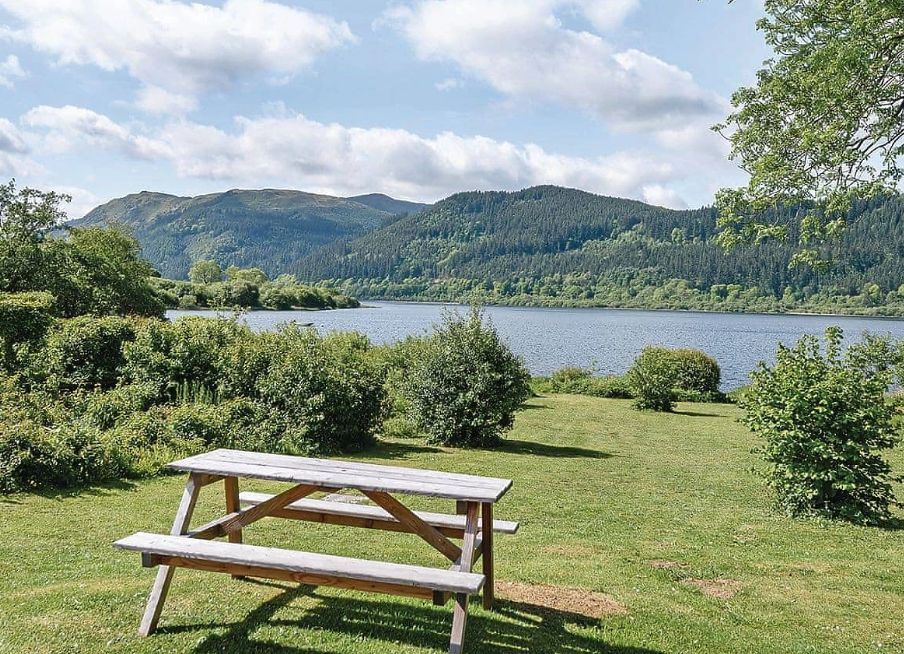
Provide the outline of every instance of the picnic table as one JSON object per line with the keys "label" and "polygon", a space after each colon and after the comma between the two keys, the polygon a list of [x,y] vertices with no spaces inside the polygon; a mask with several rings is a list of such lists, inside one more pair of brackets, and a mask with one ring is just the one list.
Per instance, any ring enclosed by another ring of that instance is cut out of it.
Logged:
{"label": "picnic table", "polygon": [[[482,591],[483,607],[492,608],[494,579],[493,534],[517,532],[518,523],[493,519],[493,506],[512,486],[511,480],[420,469],[224,449],[219,449],[173,462],[168,467],[190,473],[169,535],[140,532],[116,541],[115,547],[140,552],[143,567],[159,566],[139,631],[144,636],[154,633],[176,567],[231,574],[234,578],[257,577],[416,597],[443,604],[455,597],[449,653],[462,652],[469,597]],[[416,534],[452,562],[446,569],[243,544],[243,528],[265,517],[281,518]],[[223,480],[226,514],[191,530],[190,522],[201,488]],[[410,495],[449,499],[456,502],[456,515],[409,510],[395,495]],[[276,495],[239,491],[239,478],[287,482],[292,486]],[[342,488],[359,491],[374,503],[367,505],[307,497],[319,492],[334,493]],[[473,565],[482,558],[482,573],[474,573]],[[227,542],[213,540],[226,536]],[[461,540],[460,546],[449,539]]]}

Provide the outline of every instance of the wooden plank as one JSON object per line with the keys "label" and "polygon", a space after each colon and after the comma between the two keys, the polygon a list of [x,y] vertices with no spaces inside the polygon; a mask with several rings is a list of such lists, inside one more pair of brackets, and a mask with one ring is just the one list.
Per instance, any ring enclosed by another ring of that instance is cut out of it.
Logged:
{"label": "wooden plank", "polygon": [[235,544],[213,540],[200,540],[182,536],[172,536],[139,532],[115,542],[115,546],[123,549],[154,554],[161,556],[276,569],[290,572],[335,577],[445,591],[477,593],[483,584],[483,574],[455,571],[413,565],[392,563],[242,544]]}
{"label": "wooden plank", "polygon": [[212,572],[228,573],[237,578],[251,577],[264,578],[317,586],[324,586],[410,597],[426,600],[432,600],[434,591],[428,588],[424,588],[387,583],[350,579],[329,575],[295,572],[267,567],[210,561],[199,559],[154,555],[160,564]]}
{"label": "wooden plank", "polygon": [[493,540],[494,534],[493,503],[482,503],[481,507],[482,539],[481,545],[482,563],[482,571],[486,580],[482,593],[482,604],[485,609],[491,609],[494,601],[494,559]]}
{"label": "wooden plank", "polygon": [[[240,494],[239,489],[238,478],[234,477],[224,477],[224,484],[225,501],[227,513],[234,513],[240,511],[241,507],[239,498]],[[243,540],[241,528],[227,535],[229,542],[238,543],[242,543]],[[233,579],[243,579],[238,575],[233,575]]]}
{"label": "wooden plank", "polygon": [[346,473],[364,477],[391,478],[422,481],[426,483],[437,482],[485,488],[496,488],[508,484],[509,480],[497,478],[410,467],[393,466],[359,462],[341,459],[322,459],[270,453],[248,452],[221,448],[196,456],[205,458],[235,462],[244,462],[303,470],[320,470],[330,473]]}
{"label": "wooden plank", "polygon": [[371,491],[364,491],[368,497],[416,534],[422,538],[450,560],[455,561],[462,555],[462,550],[434,527],[428,524],[400,502],[387,493]]}
{"label": "wooden plank", "polygon": [[[350,487],[356,489],[395,493],[402,493],[482,502],[498,500],[511,486],[511,480],[496,480],[493,486],[481,487],[447,481],[418,479],[414,473],[404,477],[363,474],[357,470],[348,470],[338,466],[302,469],[240,460],[243,453],[229,454],[228,460],[212,455],[223,450],[219,450],[207,455],[199,455],[171,463],[169,467],[186,471],[317,485],[333,489]],[[250,459],[259,460],[260,452]]]}
{"label": "wooden plank", "polygon": [[[282,510],[273,513],[273,517],[278,517],[394,531],[408,531],[393,516],[379,506],[375,506],[308,498],[291,503]],[[417,516],[449,537],[461,538],[464,532],[465,516],[426,512],[414,511]],[[240,503],[244,506],[260,503],[272,497],[269,493],[243,492],[239,494]],[[493,520],[493,530],[500,533],[513,534],[518,531],[519,523],[511,521]]]}
{"label": "wooden plank", "polygon": [[[459,567],[461,573],[470,573],[472,567],[478,527],[479,504],[475,502],[470,502],[467,508],[465,533],[462,546],[462,553]],[[453,612],[453,620],[449,651],[450,654],[462,654],[464,637],[467,620],[467,614],[469,595],[461,592],[456,594]]]}
{"label": "wooden plank", "polygon": [[[172,579],[174,569],[168,565],[159,568],[145,609],[139,629],[139,635],[146,636],[152,634],[156,629],[159,619]],[[188,478],[171,530],[171,535],[176,536],[187,531],[204,480],[203,476],[192,474]]]}
{"label": "wooden plank", "polygon": [[243,510],[227,514],[210,522],[191,532],[190,537],[198,539],[211,539],[227,535],[263,518],[271,515],[275,511],[296,500],[321,490],[319,486],[303,485],[298,485],[271,497],[267,500]]}

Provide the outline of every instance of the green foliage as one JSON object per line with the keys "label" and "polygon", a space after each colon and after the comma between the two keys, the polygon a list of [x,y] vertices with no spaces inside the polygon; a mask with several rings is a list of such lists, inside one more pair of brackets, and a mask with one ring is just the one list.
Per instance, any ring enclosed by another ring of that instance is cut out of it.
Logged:
{"label": "green foliage", "polygon": [[60,206],[69,197],[27,188],[18,191],[13,181],[0,187],[0,293],[16,293],[32,291],[48,291],[55,299],[54,312],[66,316],[85,314],[131,314],[162,316],[163,305],[147,281],[153,270],[140,256],[140,247],[135,239],[116,229],[64,229],[68,234],[68,239],[51,235],[65,216]]}
{"label": "green foliage", "polygon": [[135,324],[130,320],[114,316],[95,317],[91,316],[82,316],[58,322],[48,334],[42,348],[32,355],[31,376],[45,382],[49,387],[57,389],[96,388],[109,389],[116,385],[124,360],[123,345],[135,338]]}
{"label": "green foliage", "polygon": [[898,438],[895,422],[895,410],[885,395],[892,380],[890,360],[876,356],[878,341],[874,339],[851,347],[845,355],[841,354],[842,332],[838,327],[826,330],[824,353],[815,337],[803,336],[793,348],[779,346],[774,367],[762,365],[752,374],[753,384],[740,399],[745,412],[744,423],[765,442],[761,453],[768,466],[765,473],[768,484],[775,491],[780,506],[791,515],[816,515],[859,522],[875,522],[888,519],[893,498],[891,468],[880,453],[894,446]]}
{"label": "green foliage", "polygon": [[269,281],[269,277],[264,271],[259,268],[253,268],[243,269],[233,265],[227,268],[226,275],[228,281],[245,281],[259,287]]}
{"label": "green foliage", "polygon": [[[831,270],[815,270],[805,266],[789,267],[797,249],[794,243],[771,240],[756,248],[738,248],[726,253],[714,240],[719,231],[716,208],[678,211],[546,185],[517,192],[472,192],[455,194],[419,214],[404,217],[356,239],[322,248],[297,264],[300,278],[318,280],[356,298],[447,300],[532,306],[603,306],[730,311],[781,312],[796,311],[904,315],[904,289],[898,292],[904,273],[904,200],[898,194],[855,202],[846,216],[851,226],[837,239],[821,245],[821,254],[835,262]],[[788,224],[792,240],[797,238],[797,206],[779,206],[763,214],[762,221]],[[676,228],[684,237],[674,238]]]}
{"label": "green foliage", "polygon": [[0,346],[2,346],[2,359],[0,369],[12,370],[15,365],[15,348],[17,344],[35,341],[43,336],[52,323],[54,300],[53,296],[45,292],[0,293]]}
{"label": "green foliage", "polygon": [[567,366],[555,371],[548,381],[549,392],[578,394],[599,397],[628,399],[632,397],[632,391],[626,377],[614,375],[599,377],[594,376],[592,371],[574,366]]}
{"label": "green foliage", "polygon": [[412,419],[429,437],[431,441],[449,446],[474,447],[488,447],[498,444],[503,433],[512,427],[515,410],[530,396],[529,375],[520,359],[504,344],[491,324],[487,323],[476,307],[467,317],[448,314],[424,344],[402,383]]}
{"label": "green foliage", "polygon": [[645,347],[637,357],[627,373],[627,378],[634,397],[634,406],[640,410],[671,411],[674,405],[673,396],[673,389],[678,379],[678,373],[674,358],[671,351],[665,348],[657,347]]}
{"label": "green foliage", "polygon": [[670,350],[676,370],[676,380],[674,386],[676,390],[685,392],[699,397],[704,401],[712,401],[720,398],[721,371],[718,363],[713,357],[699,350],[688,348]]}
{"label": "green foliage", "polygon": [[194,263],[190,268],[188,274],[190,281],[196,284],[211,284],[223,281],[223,272],[220,266],[216,261],[210,260],[202,260]]}
{"label": "green foliage", "polygon": [[852,200],[893,190],[904,175],[904,114],[902,102],[904,95],[904,8],[900,0],[765,0],[766,17],[757,24],[777,56],[767,60],[757,75],[757,86],[741,88],[731,97],[735,110],[717,129],[727,134],[732,146],[732,155],[751,176],[744,188],[723,190],[717,197],[723,231],[719,239],[726,246],[791,236],[789,224],[767,219],[761,212],[779,204],[796,205],[809,201],[793,220],[800,249],[792,262],[819,266],[826,261],[815,245],[819,240],[837,235],[844,227]]}

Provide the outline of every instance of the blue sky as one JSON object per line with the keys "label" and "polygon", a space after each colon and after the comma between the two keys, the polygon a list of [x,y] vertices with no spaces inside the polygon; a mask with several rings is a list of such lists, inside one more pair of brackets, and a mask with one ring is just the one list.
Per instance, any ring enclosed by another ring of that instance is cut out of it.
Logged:
{"label": "blue sky", "polygon": [[102,201],[145,189],[190,196],[233,188],[278,187],[344,195],[378,191],[408,199],[433,201],[459,190],[514,189],[548,182],[675,207],[710,204],[716,189],[744,181],[728,159],[725,141],[708,129],[726,114],[732,90],[752,82],[759,64],[770,54],[754,26],[763,6],[755,0],[559,0],[410,0],[406,2],[313,0],[231,0],[204,3],[169,0],[0,0],[0,175],[33,186],[58,189],[74,195],[69,214],[75,218]]}

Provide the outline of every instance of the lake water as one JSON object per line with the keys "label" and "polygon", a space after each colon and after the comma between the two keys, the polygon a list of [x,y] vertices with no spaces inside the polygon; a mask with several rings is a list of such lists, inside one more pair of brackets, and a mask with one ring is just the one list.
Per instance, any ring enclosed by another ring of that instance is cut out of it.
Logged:
{"label": "lake water", "polygon": [[[531,373],[544,376],[565,365],[595,367],[600,373],[623,373],[644,345],[699,348],[719,360],[723,374],[723,387],[727,390],[745,384],[749,373],[760,360],[772,361],[778,343],[793,344],[802,334],[822,334],[827,326],[840,325],[849,339],[867,331],[904,338],[904,320],[824,316],[771,315],[605,309],[566,309],[487,307],[486,311],[499,332],[515,352],[523,357]],[[421,334],[440,320],[444,310],[468,311],[466,307],[424,303],[368,302],[363,308],[326,311],[249,312],[242,317],[249,326],[258,330],[271,329],[284,322],[312,323],[319,331],[354,330],[366,334],[376,343],[392,342],[413,334]],[[168,311],[168,318],[184,315],[214,315],[213,311]]]}

